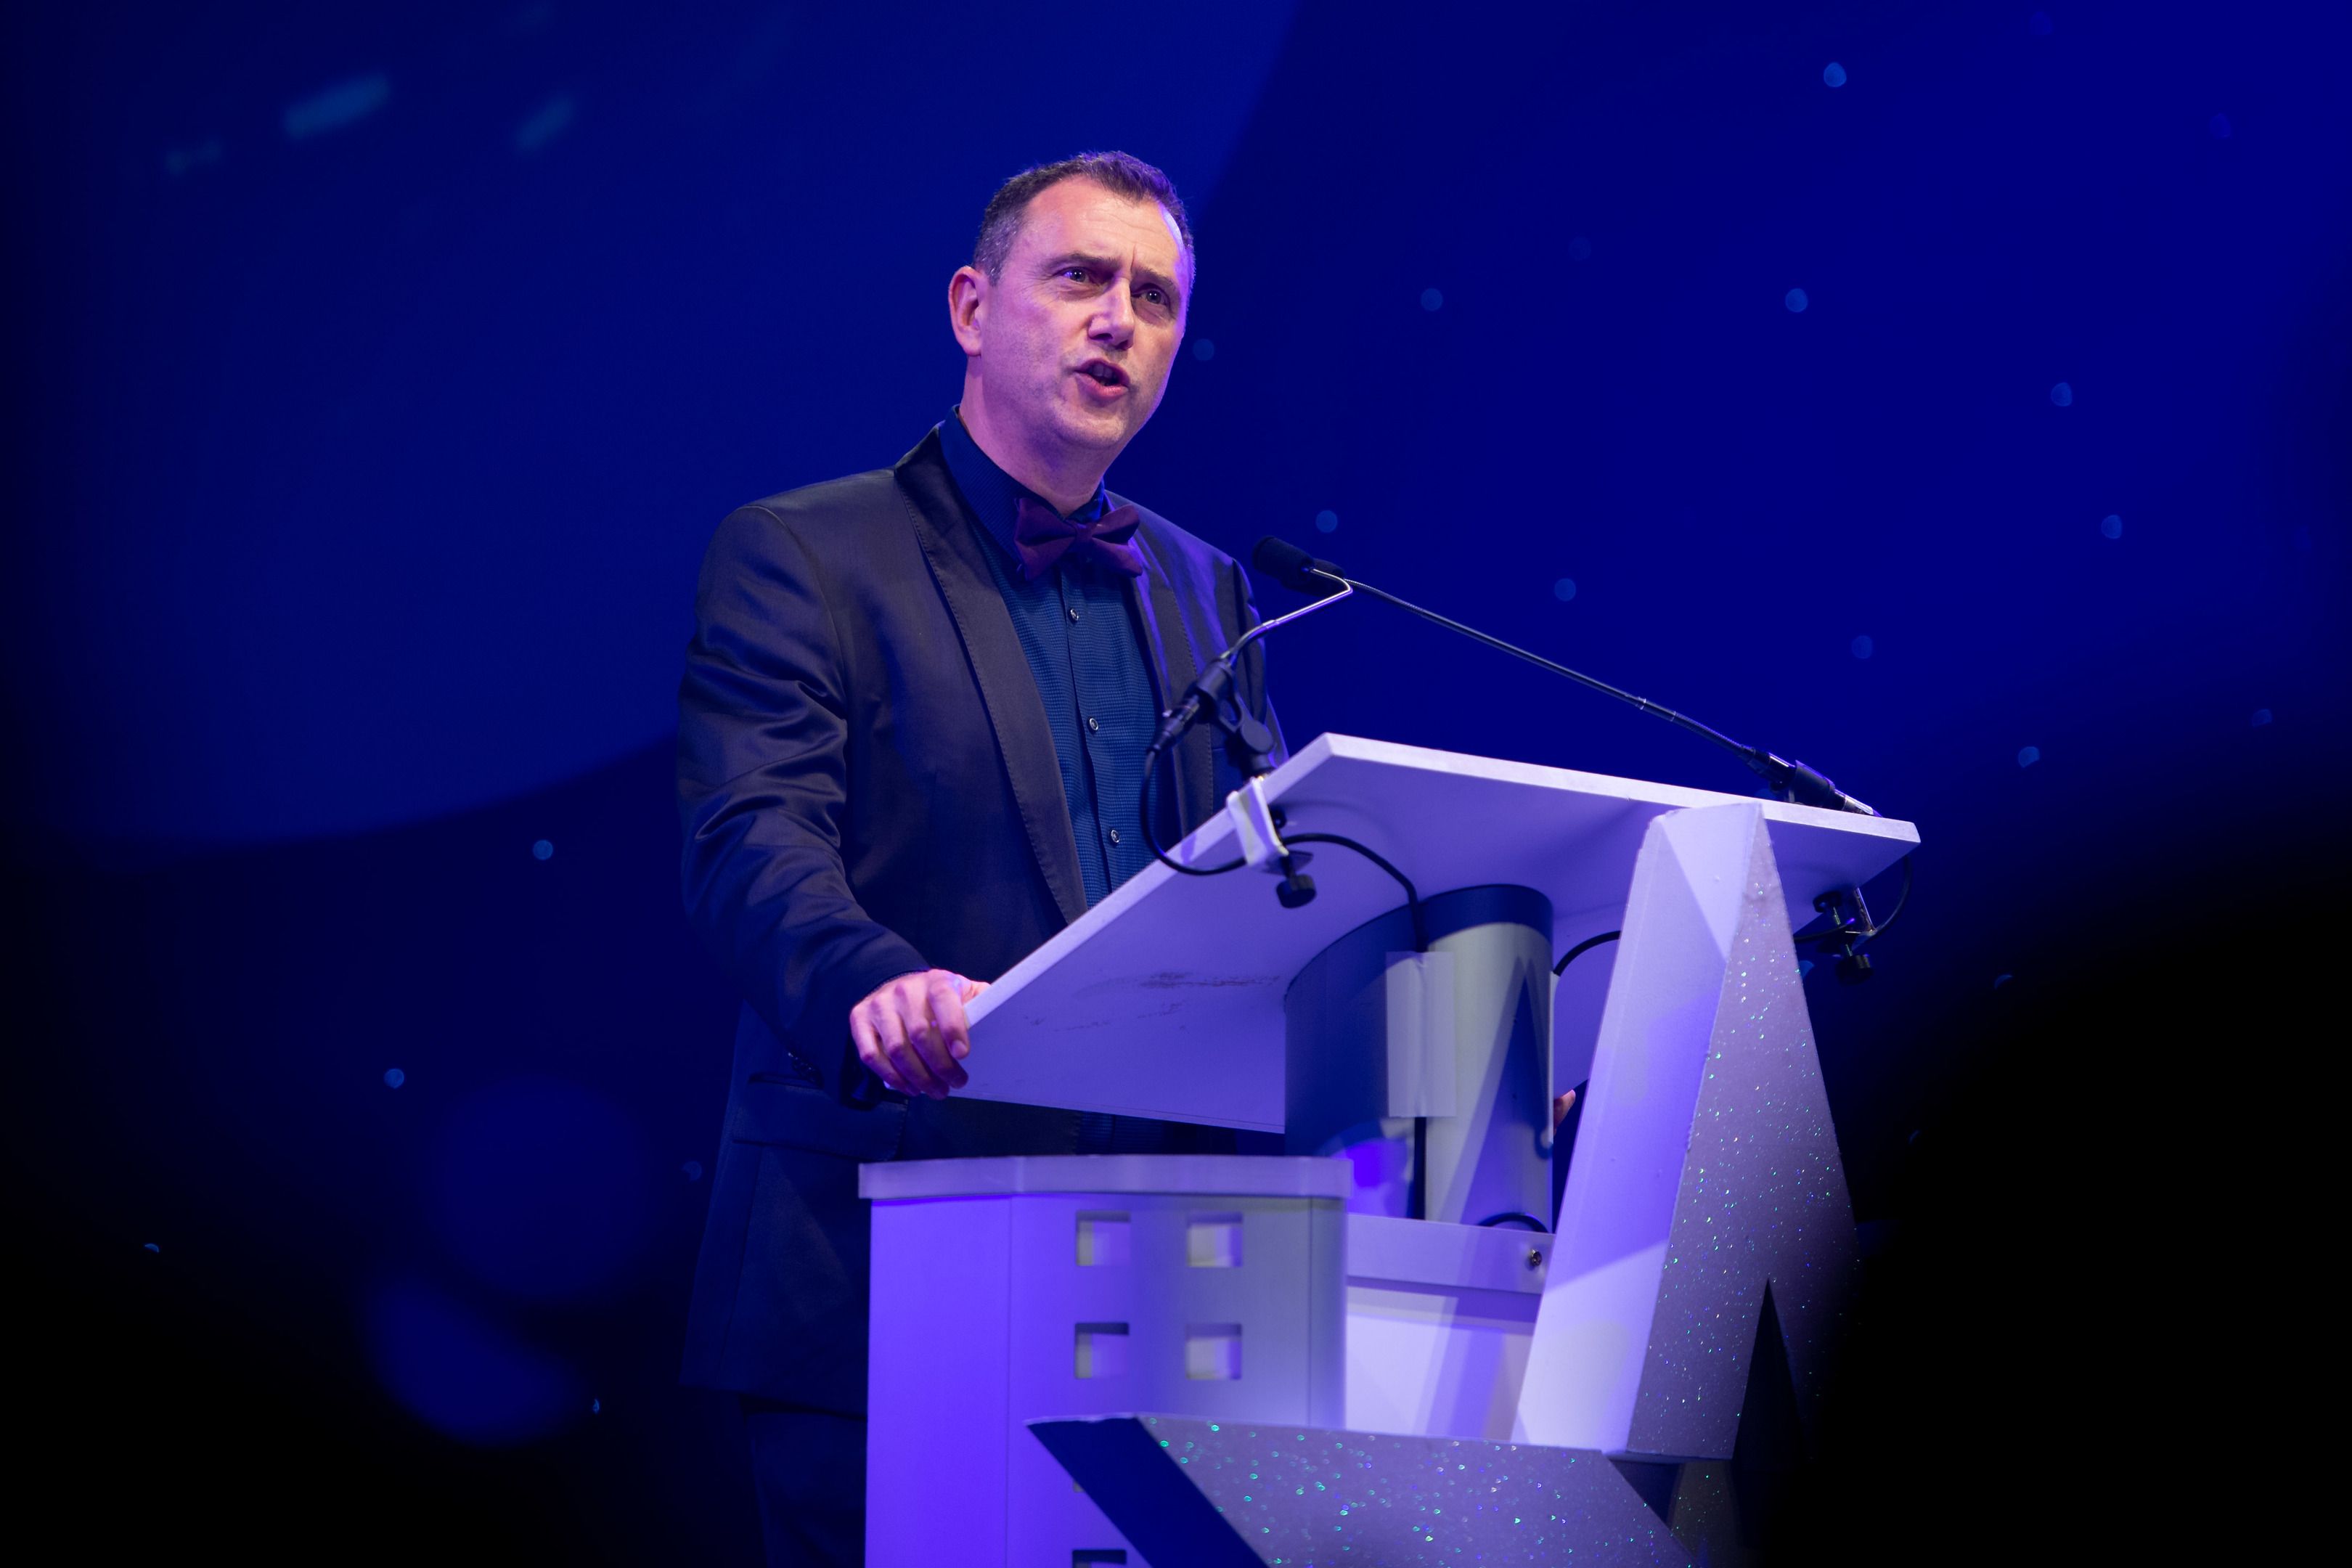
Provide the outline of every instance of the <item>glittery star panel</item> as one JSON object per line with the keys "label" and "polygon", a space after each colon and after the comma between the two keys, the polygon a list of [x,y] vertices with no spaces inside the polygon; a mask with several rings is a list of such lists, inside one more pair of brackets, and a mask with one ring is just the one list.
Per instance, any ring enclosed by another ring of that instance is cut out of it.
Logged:
{"label": "glittery star panel", "polygon": [[1809,1432],[1860,1264],[1853,1214],[1794,954],[1779,872],[1759,816],[1749,840],[1747,875],[1692,1123],[1628,1444],[1632,1451],[1688,1457],[1730,1457],[1767,1286],[1785,1340],[1800,1414]]}
{"label": "glittery star panel", "polygon": [[1159,1568],[1241,1568],[1255,1564],[1407,1568],[1470,1563],[1507,1565],[1688,1564],[1691,1558],[1615,1467],[1598,1452],[1517,1444],[1138,1415],[1033,1423],[1031,1428],[1148,1562]]}

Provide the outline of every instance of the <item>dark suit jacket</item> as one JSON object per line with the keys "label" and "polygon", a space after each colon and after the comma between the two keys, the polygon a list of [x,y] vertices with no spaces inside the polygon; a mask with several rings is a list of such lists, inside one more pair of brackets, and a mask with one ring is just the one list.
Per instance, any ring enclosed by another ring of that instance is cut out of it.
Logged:
{"label": "dark suit jacket", "polygon": [[[1071,1152],[1076,1114],[1040,1108],[890,1096],[866,1109],[845,1095],[848,1011],[887,979],[934,965],[992,980],[1086,910],[1077,852],[1046,713],[985,556],[981,527],[953,484],[933,433],[893,468],[786,493],[739,509],[722,522],[705,559],[680,699],[679,773],[685,901],[691,920],[746,999],[688,1336],[686,1382],[855,1415],[865,1411],[868,1215],[854,1193],[857,1162]],[[1256,618],[1238,563],[1146,510],[1135,540],[1148,566],[1134,590],[1161,709]],[[1187,831],[1218,807],[1222,760],[1201,728],[1181,743],[1172,771],[1178,816]],[[1270,724],[1257,649],[1243,658],[1244,691]]]}

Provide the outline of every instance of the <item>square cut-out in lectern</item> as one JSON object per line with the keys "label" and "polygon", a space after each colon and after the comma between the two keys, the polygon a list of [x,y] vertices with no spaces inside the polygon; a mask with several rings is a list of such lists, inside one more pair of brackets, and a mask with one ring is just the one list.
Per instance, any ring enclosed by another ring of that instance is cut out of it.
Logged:
{"label": "square cut-out in lectern", "polygon": [[1242,1325],[1238,1323],[1187,1324],[1185,1341],[1185,1373],[1189,1380],[1238,1380],[1242,1375]]}
{"label": "square cut-out in lectern", "polygon": [[1076,1376],[1083,1380],[1123,1375],[1128,1370],[1129,1325],[1123,1322],[1082,1322],[1076,1326]]}
{"label": "square cut-out in lectern", "polygon": [[1079,1267],[1127,1266],[1131,1260],[1131,1217],[1128,1211],[1080,1211],[1076,1216],[1076,1260]]}
{"label": "square cut-out in lectern", "polygon": [[1240,1268],[1243,1263],[1243,1215],[1238,1213],[1195,1213],[1189,1215],[1186,1229],[1187,1264],[1193,1268]]}

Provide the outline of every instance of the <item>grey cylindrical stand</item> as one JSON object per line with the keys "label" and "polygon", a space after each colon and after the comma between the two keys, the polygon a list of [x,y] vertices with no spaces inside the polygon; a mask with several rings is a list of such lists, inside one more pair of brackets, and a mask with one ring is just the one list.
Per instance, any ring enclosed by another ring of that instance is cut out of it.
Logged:
{"label": "grey cylindrical stand", "polygon": [[1372,1189],[1349,1206],[1407,1213],[1410,1154],[1400,1170],[1395,1150],[1409,1150],[1413,1120],[1426,1117],[1423,1218],[1469,1224],[1516,1212],[1549,1222],[1550,961],[1552,912],[1549,899],[1530,888],[1493,884],[1456,890],[1423,900],[1431,953],[1416,957],[1409,910],[1400,908],[1362,925],[1325,949],[1297,975],[1286,994],[1286,1151],[1296,1155],[1356,1151],[1360,1182]]}

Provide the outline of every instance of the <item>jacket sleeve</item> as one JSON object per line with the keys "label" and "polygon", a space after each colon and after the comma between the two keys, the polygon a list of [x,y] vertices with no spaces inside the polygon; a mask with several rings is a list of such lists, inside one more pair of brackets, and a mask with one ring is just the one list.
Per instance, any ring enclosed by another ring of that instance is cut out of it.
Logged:
{"label": "jacket sleeve", "polygon": [[784,521],[770,509],[740,509],[722,522],[704,559],[680,696],[677,784],[684,833],[682,888],[689,921],[756,1013],[801,1056],[829,1077],[840,1063],[850,1009],[877,985],[929,965],[910,944],[867,916],[849,885],[841,846],[848,788],[846,746],[850,705],[845,656],[821,571]]}

